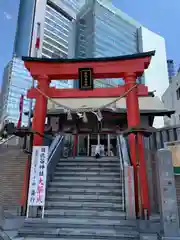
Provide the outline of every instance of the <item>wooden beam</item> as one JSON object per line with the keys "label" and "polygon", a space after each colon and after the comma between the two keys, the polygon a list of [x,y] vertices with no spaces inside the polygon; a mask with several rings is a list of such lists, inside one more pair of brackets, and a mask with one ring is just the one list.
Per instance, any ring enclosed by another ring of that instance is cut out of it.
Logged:
{"label": "wooden beam", "polygon": [[144,69],[148,68],[151,58],[151,56],[146,56],[141,58],[113,60],[101,61],[102,60],[96,61],[90,61],[86,60],[77,62],[62,62],[32,61],[25,61],[25,66],[30,72],[32,76],[36,79],[40,76],[45,74],[51,79],[56,80],[54,79],[61,80],[78,79],[78,68],[93,68],[93,79],[118,78],[123,78],[125,73],[136,73],[140,77],[144,71]]}
{"label": "wooden beam", "polygon": [[[53,98],[102,98],[111,97],[111,98],[115,97],[119,97],[119,96],[124,94],[125,92],[125,86],[118,86],[120,87],[110,88],[96,88],[93,90],[82,91],[78,89],[63,89],[49,88],[48,93],[48,97]],[[138,96],[148,96],[148,89],[145,85],[141,84],[139,84],[138,87]],[[27,97],[30,98],[36,98],[40,93],[35,89],[37,88],[33,88],[29,90],[28,89]]]}

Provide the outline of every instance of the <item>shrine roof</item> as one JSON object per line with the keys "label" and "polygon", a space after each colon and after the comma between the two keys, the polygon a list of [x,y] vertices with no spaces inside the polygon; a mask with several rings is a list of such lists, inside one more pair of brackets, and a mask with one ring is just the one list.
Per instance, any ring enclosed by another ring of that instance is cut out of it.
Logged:
{"label": "shrine roof", "polygon": [[[118,100],[117,101],[115,100],[118,98],[62,98],[60,99],[52,99],[56,101],[55,102],[50,100],[48,102],[48,114],[61,114],[65,111],[62,109],[64,108],[59,105],[58,107],[58,103],[71,109],[72,112],[77,112],[77,109],[85,110],[86,111],[85,109],[96,109],[100,108],[104,111],[111,111],[117,113],[126,113],[126,99],[122,98]],[[157,116],[165,116],[165,115],[169,116],[174,113],[174,110],[165,108],[164,104],[161,101],[157,96],[154,96],[150,95],[152,96],[143,97],[139,97],[139,102],[140,114],[143,114]],[[109,104],[114,101],[116,101],[113,104]],[[105,105],[107,106],[102,108]],[[54,103],[56,102],[57,104]]]}
{"label": "shrine roof", "polygon": [[141,58],[150,57],[155,55],[155,51],[150,51],[148,52],[138,53],[129,55],[125,55],[112,57],[108,57],[94,58],[75,58],[71,59],[53,58],[44,58],[26,57],[22,57],[22,60],[28,62],[38,62],[55,63],[63,63],[70,62],[68,63],[77,62],[98,62],[115,61],[122,60],[122,61],[126,60],[137,59]]}

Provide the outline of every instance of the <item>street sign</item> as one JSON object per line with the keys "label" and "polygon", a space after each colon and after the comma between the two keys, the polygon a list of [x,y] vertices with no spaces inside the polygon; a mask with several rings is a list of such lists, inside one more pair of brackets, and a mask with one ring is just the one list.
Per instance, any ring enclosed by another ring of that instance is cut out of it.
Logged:
{"label": "street sign", "polygon": [[91,68],[79,68],[79,89],[82,90],[92,90],[94,88],[93,77],[93,69]]}

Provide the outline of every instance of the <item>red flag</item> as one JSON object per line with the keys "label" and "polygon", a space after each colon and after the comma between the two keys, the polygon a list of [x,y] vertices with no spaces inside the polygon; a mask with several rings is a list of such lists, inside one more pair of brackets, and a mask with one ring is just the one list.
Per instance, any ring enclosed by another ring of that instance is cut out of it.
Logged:
{"label": "red flag", "polygon": [[23,109],[24,95],[21,95],[20,99],[19,108],[19,114],[20,112],[19,119],[17,124],[17,128],[20,128],[21,126],[22,119]]}
{"label": "red flag", "polygon": [[37,23],[37,34],[36,39],[35,48],[38,49],[40,48],[40,23]]}

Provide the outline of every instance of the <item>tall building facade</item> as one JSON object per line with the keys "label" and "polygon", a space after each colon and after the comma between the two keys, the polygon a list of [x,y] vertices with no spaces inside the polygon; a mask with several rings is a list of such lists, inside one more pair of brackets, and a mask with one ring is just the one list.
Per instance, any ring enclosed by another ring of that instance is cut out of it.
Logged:
{"label": "tall building facade", "polygon": [[[20,98],[21,94],[26,95],[26,91],[31,87],[32,83],[32,78],[29,73],[25,68],[24,66],[24,62],[20,59],[15,57],[13,57],[13,59],[9,62],[4,71],[4,80],[2,84],[1,100],[1,104],[0,108],[1,116],[2,119],[7,119],[12,122],[17,123],[17,122],[19,118],[19,106]],[[30,100],[25,97],[24,96],[24,101],[23,108],[25,111],[29,111],[29,101]],[[23,116],[22,125],[26,125],[28,121],[27,116]]]}
{"label": "tall building facade", "polygon": [[[103,0],[89,0],[85,6],[81,10],[77,17],[75,28],[76,30],[75,40],[76,44],[75,55],[77,58],[117,56],[137,53],[139,52],[156,51],[155,55],[152,59],[149,68],[137,82],[144,83],[148,86],[149,91],[155,91],[155,95],[161,98],[163,93],[167,87],[169,83],[165,42],[163,37],[149,30],[128,16],[120,10],[114,7],[111,1]],[[120,85],[125,83],[120,79],[105,79],[99,80],[97,79],[95,83],[95,87],[104,87]],[[156,127],[160,127],[164,125],[163,118],[156,118],[154,122]],[[75,81],[73,86],[78,87],[78,81]]]}
{"label": "tall building facade", "polygon": [[[73,22],[75,19],[78,12],[83,5],[85,0],[32,0],[22,1],[20,11],[19,21],[21,24],[17,31],[17,36],[16,41],[15,52],[18,57],[28,55],[33,57],[56,58],[68,58],[73,57],[73,47],[72,34]],[[68,87],[72,87],[74,81],[59,81],[53,80],[50,86],[56,86],[57,88]],[[23,22],[22,24],[23,20],[25,14],[28,24],[28,28]],[[29,9],[31,10],[27,13],[25,11]],[[38,46],[37,45],[37,40],[39,41]]]}
{"label": "tall building facade", "polygon": [[172,59],[168,59],[167,62],[168,69],[169,83],[173,82],[172,81],[172,79],[175,75],[175,65],[173,60]]}
{"label": "tall building facade", "polygon": [[15,41],[14,48],[14,54],[15,56],[20,58],[23,56],[29,56],[30,54],[30,50],[32,46],[31,42],[32,42],[33,27],[34,21],[35,12],[36,6],[36,1],[38,0],[24,0],[26,1],[20,0],[19,12],[18,17],[18,21],[17,25]]}
{"label": "tall building facade", "polygon": [[[165,39],[161,36],[157,34],[142,26],[138,29],[139,47],[139,51],[144,52],[155,50],[155,55],[156,56],[152,57],[151,62],[149,67],[144,73],[144,77],[146,86],[148,86],[148,90],[152,92],[154,92],[154,94],[160,98],[162,98],[162,96],[167,87],[168,87],[169,81],[167,62],[166,48],[165,43]],[[154,126],[157,127],[163,127],[164,125],[164,121],[162,117],[156,117],[154,121]]]}
{"label": "tall building facade", "polygon": [[[72,45],[72,39],[71,35],[72,31],[73,23],[79,10],[83,4],[83,0],[29,0],[21,0],[20,3],[18,21],[13,55],[14,55],[13,59],[8,64],[4,71],[3,84],[1,96],[1,121],[4,119],[9,119],[10,121],[17,122],[19,117],[19,102],[21,94],[26,94],[27,90],[32,86],[32,78],[24,67],[23,62],[20,60],[22,56],[26,56],[50,58],[67,58],[72,57],[73,46]],[[58,88],[67,88],[72,87],[73,81],[59,81],[53,80],[50,86],[55,86]],[[24,98],[24,111],[29,111],[30,100]],[[23,116],[23,124],[27,125],[29,117]]]}
{"label": "tall building facade", "polygon": [[[149,91],[156,91],[154,94],[161,98],[164,91],[168,85],[168,73],[166,52],[165,41],[163,37],[149,30],[139,23],[124,13],[120,10],[113,6],[112,1],[102,0],[89,0],[86,5],[84,5],[77,17],[75,28],[76,28],[76,35],[75,40],[76,44],[75,55],[77,58],[117,56],[137,53],[139,52],[156,51],[155,55],[152,59],[149,69],[145,71],[144,75],[137,82],[145,83],[148,87]],[[114,86],[118,84],[125,84],[121,79],[105,79],[96,81],[95,87],[103,87]],[[163,124],[163,118],[159,121],[157,121],[157,125],[162,126]],[[75,81],[73,86],[78,87],[78,81]]]}
{"label": "tall building facade", "polygon": [[4,69],[8,62],[12,59],[14,47],[15,38],[17,26],[18,16],[20,1],[20,0],[7,0],[3,1],[0,1],[0,13],[1,33],[1,38],[0,43],[1,41],[0,48],[0,82],[2,82],[3,75]]}
{"label": "tall building facade", "polygon": [[[77,58],[106,57],[124,55],[133,54],[139,52],[138,43],[138,29],[141,25],[112,5],[111,1],[95,0],[89,0],[87,3],[81,10],[77,17],[76,24],[76,46],[75,55]],[[104,87],[113,86],[119,84],[123,84],[123,81],[120,79],[104,79],[102,80],[96,80],[96,87]],[[79,82],[75,81],[75,88]]]}
{"label": "tall building facade", "polygon": [[[63,26],[63,21],[68,21],[69,19],[71,23],[71,21],[76,18],[76,15],[81,7],[82,7],[85,0],[29,0],[23,1],[25,0],[18,0],[20,1],[18,21],[14,49],[14,53],[17,57],[26,56],[35,56],[35,50],[34,48],[36,43],[37,31],[38,33],[37,27],[39,23],[41,29],[40,34],[40,39],[43,40],[44,38],[44,29],[46,22],[48,25],[48,19],[53,20],[50,24],[55,31],[59,29]],[[40,50],[38,54],[41,58],[42,48],[42,41],[40,44]],[[69,21],[67,25],[70,25]],[[64,28],[67,28],[66,24]],[[52,55],[49,56],[52,57]]]}
{"label": "tall building facade", "polygon": [[163,102],[165,106],[166,107],[175,111],[175,112],[170,118],[166,117],[164,117],[164,123],[166,126],[179,125],[180,123],[180,73],[177,73],[177,75],[172,77],[171,80],[172,80],[171,82],[163,94],[162,99]]}

